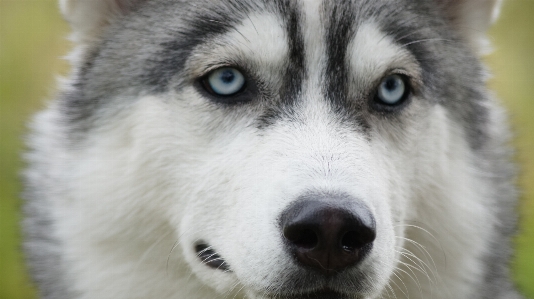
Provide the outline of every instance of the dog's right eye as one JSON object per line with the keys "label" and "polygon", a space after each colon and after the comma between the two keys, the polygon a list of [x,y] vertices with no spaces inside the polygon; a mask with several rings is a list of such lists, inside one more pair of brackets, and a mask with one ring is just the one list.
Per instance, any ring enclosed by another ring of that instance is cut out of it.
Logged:
{"label": "dog's right eye", "polygon": [[383,79],[378,89],[377,95],[376,97],[377,101],[384,105],[393,106],[398,105],[406,99],[409,94],[409,85],[406,78],[400,75],[390,75]]}
{"label": "dog's right eye", "polygon": [[371,102],[373,109],[382,112],[393,112],[403,107],[409,100],[411,94],[411,90],[410,82],[407,76],[399,74],[394,74],[384,77],[378,86],[375,95]]}
{"label": "dog's right eye", "polygon": [[209,73],[202,81],[204,88],[212,95],[224,97],[233,96],[237,94],[243,90],[245,86],[246,81],[244,75],[238,70],[234,68],[227,67],[223,67],[215,70]]}

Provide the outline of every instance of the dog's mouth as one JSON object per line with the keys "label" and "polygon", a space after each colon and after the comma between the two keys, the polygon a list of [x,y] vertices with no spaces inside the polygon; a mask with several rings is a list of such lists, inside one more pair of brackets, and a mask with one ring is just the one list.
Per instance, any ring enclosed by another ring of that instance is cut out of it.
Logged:
{"label": "dog's mouth", "polygon": [[294,295],[282,296],[278,295],[272,297],[274,298],[298,299],[348,299],[349,297],[340,293],[334,291],[329,289],[323,289],[323,290],[311,292],[312,293],[307,293],[299,295]]}
{"label": "dog's mouth", "polygon": [[213,247],[205,243],[199,243],[194,247],[198,257],[202,263],[211,268],[227,272],[230,272],[231,270],[228,264],[216,251]]}
{"label": "dog's mouth", "polygon": [[307,298],[320,299],[347,299],[348,297],[337,292],[326,289],[321,291],[306,294],[297,296],[295,297],[289,297],[292,299],[303,299]]}

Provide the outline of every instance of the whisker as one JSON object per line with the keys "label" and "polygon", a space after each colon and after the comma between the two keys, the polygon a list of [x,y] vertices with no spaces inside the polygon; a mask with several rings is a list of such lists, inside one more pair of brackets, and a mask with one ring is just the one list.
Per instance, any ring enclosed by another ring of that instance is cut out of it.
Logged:
{"label": "whisker", "polygon": [[230,294],[231,296],[233,292],[240,284],[240,282],[238,281],[235,283],[234,283],[232,287],[227,291],[225,293],[223,298],[225,299],[229,298]]}
{"label": "whisker", "polygon": [[391,292],[391,293],[395,299],[397,299],[396,293],[395,292],[393,288],[390,284],[390,282],[388,282],[387,286],[386,284],[386,289],[389,289],[388,293],[388,297],[390,297],[389,292]]}
{"label": "whisker", "polygon": [[[400,252],[403,256],[411,261],[415,264],[419,265],[422,271],[428,276],[428,272],[424,270],[425,266],[432,274],[433,276],[437,281],[437,273],[436,275],[437,270],[436,268],[434,269],[430,268],[427,263],[426,263],[421,259],[408,250],[404,248],[399,248],[405,252]],[[416,259],[419,263],[415,263],[417,262],[411,259],[412,258]]]}
{"label": "whisker", "polygon": [[404,292],[400,286],[394,281],[396,280],[391,280],[404,295],[409,298],[409,295],[408,296],[407,292],[409,293],[409,291],[406,285],[400,277],[395,273],[398,269],[399,268],[395,268],[395,270],[391,273],[395,276],[396,276],[400,283],[401,283],[404,285],[406,292]]}
{"label": "whisker", "polygon": [[[408,268],[413,274],[413,275],[411,274],[399,267],[397,267],[397,269],[410,277],[415,283],[421,295],[421,297],[423,296],[422,287],[420,282],[415,273],[415,272],[408,267]],[[400,264],[403,265],[407,264],[399,261]]]}
{"label": "whisker", "polygon": [[[415,247],[419,249],[423,254],[423,255],[428,256],[428,257],[431,261],[435,270],[437,271],[437,266],[434,260],[431,255],[426,248],[426,247],[415,241],[408,238],[400,237],[397,236],[397,238],[400,238],[405,240],[415,245]],[[429,267],[428,267],[429,269],[431,268]]]}
{"label": "whisker", "polygon": [[401,46],[401,47],[405,47],[413,44],[425,42],[442,41],[453,42],[453,41],[449,39],[437,38],[431,38],[429,39],[422,39],[414,41],[409,42],[402,45]]}
{"label": "whisker", "polygon": [[235,297],[240,293],[238,292],[242,292],[241,291],[245,286],[244,284],[236,293],[233,298],[233,299],[237,298]]}

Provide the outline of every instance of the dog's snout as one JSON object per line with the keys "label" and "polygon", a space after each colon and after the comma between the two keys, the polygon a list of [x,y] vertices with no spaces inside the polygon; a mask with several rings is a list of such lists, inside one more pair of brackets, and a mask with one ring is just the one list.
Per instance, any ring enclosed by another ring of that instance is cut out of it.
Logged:
{"label": "dog's snout", "polygon": [[284,238],[288,247],[299,263],[326,274],[332,274],[356,264],[363,259],[365,255],[371,248],[376,236],[375,221],[369,209],[361,205],[353,206],[337,205],[328,201],[304,200],[290,207],[282,214],[281,223]]}

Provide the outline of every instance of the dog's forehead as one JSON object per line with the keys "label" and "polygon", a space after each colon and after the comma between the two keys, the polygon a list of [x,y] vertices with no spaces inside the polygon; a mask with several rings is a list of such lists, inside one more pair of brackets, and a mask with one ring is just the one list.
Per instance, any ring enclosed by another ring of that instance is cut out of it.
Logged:
{"label": "dog's forehead", "polygon": [[[374,63],[384,66],[396,57],[410,55],[427,69],[432,69],[431,62],[426,56],[430,52],[422,41],[435,38],[437,33],[424,23],[429,19],[427,15],[418,16],[419,10],[398,1],[344,1],[340,2],[316,0],[296,1],[268,1],[264,0],[245,6],[239,6],[231,1],[212,3],[213,9],[196,10],[194,19],[190,17],[181,41],[194,41],[199,44],[208,44],[207,48],[213,48],[216,41],[222,52],[210,53],[213,57],[237,55],[247,56],[249,60],[264,60],[263,64],[282,63],[289,65],[288,70],[292,75],[286,78],[294,82],[302,82],[306,75],[314,75],[336,73],[336,77],[348,78],[348,74],[363,66],[368,66]],[[366,75],[370,77],[372,70],[366,68]],[[224,35],[222,42],[216,38],[220,35]],[[193,52],[199,48],[190,47]],[[370,62],[366,59],[371,57],[374,61]],[[361,59],[356,64],[354,58]],[[187,48],[188,44],[178,48]]]}
{"label": "dog's forehead", "polygon": [[[291,60],[298,59],[296,55],[313,57],[312,52],[323,55],[328,51],[332,59],[343,60],[339,54],[343,54],[351,41],[359,30],[371,29],[369,23],[374,24],[373,32],[378,32],[377,39],[381,39],[385,35],[391,35],[396,42],[401,43],[434,33],[429,30],[422,30],[425,19],[424,15],[416,18],[417,10],[412,9],[418,5],[408,6],[400,1],[361,1],[334,1],[312,0],[289,1],[283,0],[255,0],[245,5],[238,1],[228,1],[199,3],[195,5],[177,3],[173,4],[179,8],[183,23],[176,37],[176,44],[170,45],[175,48],[179,45],[182,50],[192,50],[199,44],[213,42],[218,35],[239,34],[244,40],[234,39],[231,43],[257,47],[267,38],[278,37],[278,42],[264,45],[273,48],[286,41],[290,52],[286,53]],[[279,31],[274,33],[268,30]]]}

